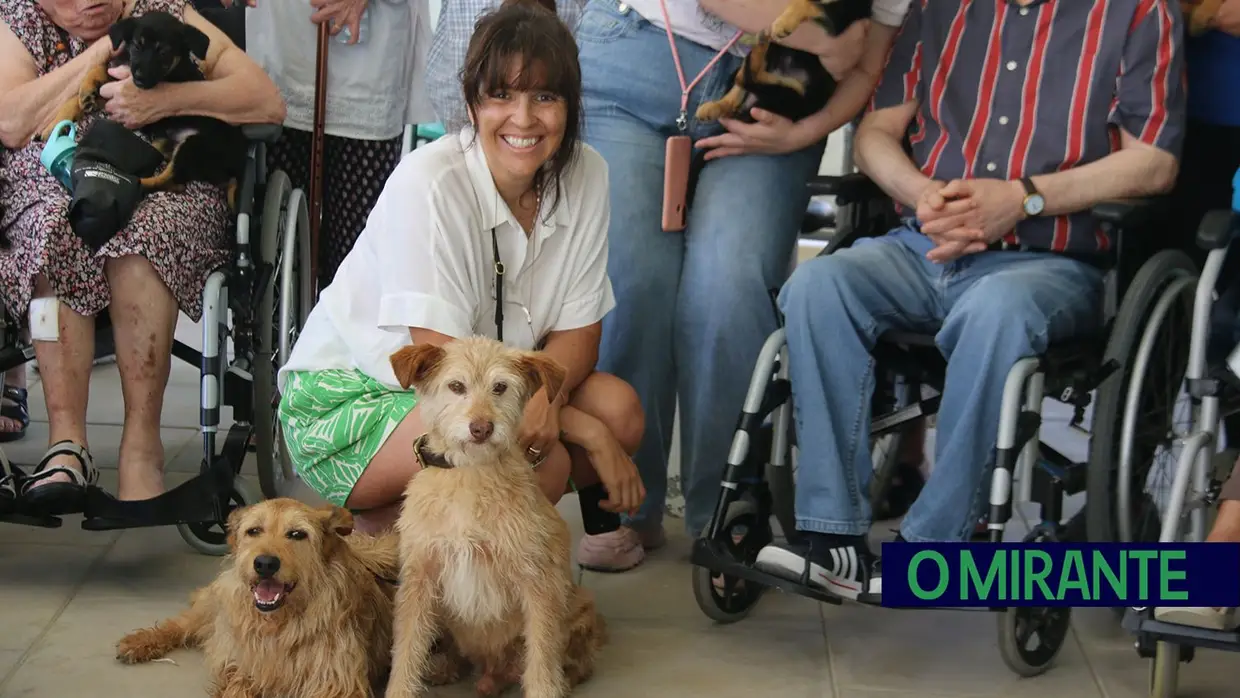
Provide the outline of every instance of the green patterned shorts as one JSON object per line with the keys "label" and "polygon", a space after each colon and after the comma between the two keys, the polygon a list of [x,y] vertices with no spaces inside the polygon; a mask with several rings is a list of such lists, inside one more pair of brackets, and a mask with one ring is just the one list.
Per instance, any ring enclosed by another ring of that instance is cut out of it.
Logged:
{"label": "green patterned shorts", "polygon": [[413,391],[394,391],[358,370],[327,370],[289,373],[278,410],[288,453],[299,477],[318,493],[332,503],[343,506],[356,483],[386,440],[400,423],[416,407],[417,397]]}

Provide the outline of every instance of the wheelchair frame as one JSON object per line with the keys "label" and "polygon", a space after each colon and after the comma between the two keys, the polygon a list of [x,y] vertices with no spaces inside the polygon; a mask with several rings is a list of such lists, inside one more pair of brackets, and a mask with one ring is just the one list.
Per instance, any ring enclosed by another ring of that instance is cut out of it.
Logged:
{"label": "wheelchair frame", "polygon": [[[1100,204],[1093,213],[1116,242],[1106,277],[1104,331],[1088,339],[1056,343],[1044,355],[1022,359],[1011,370],[1006,381],[989,498],[988,532],[991,541],[1001,541],[1013,509],[1013,497],[1040,505],[1040,521],[1025,538],[1026,543],[1084,538],[1080,516],[1063,523],[1063,497],[1087,490],[1089,463],[1076,463],[1036,438],[1040,431],[1042,401],[1049,396],[1074,407],[1073,426],[1081,424],[1093,390],[1117,390],[1118,384],[1108,378],[1130,364],[1130,352],[1100,351],[1112,326],[1148,316],[1143,298],[1124,293],[1140,275],[1130,274],[1129,260],[1119,249],[1131,245],[1121,234],[1150,224],[1161,210],[1159,200]],[[811,585],[806,577],[794,582],[759,570],[752,565],[760,549],[773,540],[769,517],[775,516],[785,534],[796,531],[793,510],[793,419],[783,327],[768,337],[754,369],[723,474],[720,495],[710,525],[692,548],[695,596],[703,612],[718,622],[734,622],[746,616],[767,587],[838,605],[843,599]],[[997,612],[1000,652],[1009,669],[1022,676],[1038,675],[1050,667],[1069,633],[1071,608],[997,608],[979,609]],[[868,205],[886,197],[864,175],[850,174],[838,177],[818,177],[809,184],[813,194],[833,194],[849,211],[845,227],[821,254],[827,254],[859,237],[885,233],[887,221]],[[918,386],[925,384],[941,392],[946,366],[931,337],[890,331],[879,340],[873,353],[880,372],[898,374]],[[871,439],[894,433],[937,410],[939,395],[924,399],[914,394],[914,400],[873,418]],[[1040,643],[1030,650],[1029,641],[1035,633]],[[716,576],[723,575],[722,595],[716,584]],[[737,591],[738,579],[747,582]]]}
{"label": "wheelchair frame", "polygon": [[[276,170],[269,179],[266,170],[266,145],[277,141],[283,129],[278,125],[254,125],[243,127],[250,142],[238,202],[233,256],[228,265],[209,274],[203,290],[202,352],[174,339],[172,356],[200,368],[200,427],[203,438],[203,458],[199,474],[153,499],[122,502],[95,484],[88,487],[81,528],[96,531],[174,525],[189,545],[206,554],[221,555],[227,552],[225,524],[231,510],[262,499],[238,476],[248,451],[251,435],[255,435],[259,477],[266,497],[283,495],[285,476],[291,472],[279,448],[275,407],[274,358],[283,363],[310,307],[309,262],[309,237],[297,233],[308,228],[308,213],[301,190],[292,188],[284,172]],[[24,323],[5,314],[0,321],[0,372],[15,368],[34,358],[33,344],[20,338]],[[16,512],[0,516],[0,521],[47,528],[61,527],[63,520],[24,509],[19,498]],[[217,450],[221,406],[232,407],[234,421]],[[251,222],[256,213],[261,217],[257,251],[251,241]],[[229,363],[227,342],[232,339],[235,358]],[[255,198],[264,197],[257,212]],[[260,421],[270,427],[255,430]]]}
{"label": "wheelchair frame", "polygon": [[[1156,330],[1165,321],[1166,311],[1180,296],[1192,291],[1192,326],[1184,383],[1193,405],[1193,425],[1189,432],[1176,440],[1183,449],[1176,460],[1171,490],[1161,522],[1160,542],[1204,541],[1207,530],[1206,511],[1217,502],[1226,473],[1216,472],[1214,455],[1222,418],[1240,411],[1239,396],[1218,378],[1213,378],[1207,352],[1216,287],[1232,241],[1240,238],[1240,213],[1218,209],[1207,214],[1197,234],[1198,247],[1209,251],[1200,276],[1165,290],[1155,311],[1159,312],[1146,327],[1134,369],[1134,380],[1127,391],[1122,436],[1121,480],[1130,465],[1135,418]],[[1222,631],[1188,626],[1157,620],[1153,608],[1135,607],[1126,610],[1122,626],[1136,636],[1135,647],[1139,656],[1150,659],[1150,698],[1172,698],[1177,692],[1179,663],[1192,661],[1197,647],[1240,653],[1240,629]],[[1229,470],[1235,463],[1235,450],[1223,454]]]}

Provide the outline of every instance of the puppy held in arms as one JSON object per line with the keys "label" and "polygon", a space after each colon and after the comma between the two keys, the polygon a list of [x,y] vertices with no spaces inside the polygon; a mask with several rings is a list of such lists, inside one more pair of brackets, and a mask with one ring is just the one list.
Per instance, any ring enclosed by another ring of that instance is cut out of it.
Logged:
{"label": "puppy held in arms", "polygon": [[719,100],[702,104],[695,113],[698,120],[713,121],[723,117],[731,117],[752,123],[751,109],[759,108],[796,122],[822,110],[836,89],[837,83],[815,55],[775,43],[789,36],[805,22],[814,22],[822,26],[829,35],[837,37],[857,21],[871,16],[872,0],[792,0],[768,29],[759,34],[750,52],[732,77],[733,87]]}
{"label": "puppy held in arms", "polygon": [[[129,66],[134,87],[145,90],[164,84],[206,80],[205,75],[199,64],[207,59],[210,37],[167,12],[154,11],[120,20],[110,28],[109,35],[114,51],[124,48],[116,58],[93,67],[79,86],[78,94],[65,102],[40,135],[47,142],[56,124],[64,120],[79,121],[84,114],[100,108],[99,87],[113,79],[108,72],[110,66]],[[159,172],[141,179],[143,191],[179,190],[192,181],[201,181],[227,188],[230,206],[235,206],[236,188],[244,173],[248,143],[241,128],[212,117],[197,115],[179,115],[162,119],[141,129],[165,158],[165,165]]]}
{"label": "puppy held in arms", "polygon": [[[352,514],[342,507],[313,508],[294,499],[278,498],[233,511],[227,522],[231,553],[217,579],[192,595],[190,606],[180,615],[127,635],[117,643],[117,658],[124,663],[148,662],[183,647],[203,648],[213,684],[211,695],[220,698],[265,698],[279,696],[303,698],[368,698],[385,675],[390,663],[393,585],[399,566],[396,534],[375,537],[353,532]],[[438,675],[433,670],[431,680],[437,684],[458,680],[460,674]],[[449,662],[436,662],[435,671],[450,667]]]}
{"label": "puppy held in arms", "polygon": [[480,696],[496,695],[519,680],[527,698],[559,698],[590,676],[607,631],[589,592],[574,585],[571,574],[569,527],[539,488],[537,477],[518,445],[518,430],[526,401],[543,386],[550,397],[558,395],[566,371],[544,354],[511,349],[491,339],[474,337],[452,341],[441,347],[420,344],[404,348],[390,357],[394,372],[404,387],[416,387],[422,419],[429,431],[412,445],[423,468],[409,483],[398,523],[401,569],[395,607],[393,661],[386,698],[405,698],[423,695],[430,651],[440,629],[469,662],[483,670],[476,687]]}

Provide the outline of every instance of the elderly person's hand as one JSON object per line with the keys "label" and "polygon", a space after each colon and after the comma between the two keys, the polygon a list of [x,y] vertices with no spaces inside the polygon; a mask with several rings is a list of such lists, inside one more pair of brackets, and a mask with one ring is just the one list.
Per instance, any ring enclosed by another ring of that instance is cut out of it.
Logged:
{"label": "elderly person's hand", "polygon": [[310,5],[317,9],[311,16],[311,21],[316,24],[320,24],[326,21],[330,22],[330,33],[334,36],[347,26],[349,30],[349,44],[354,44],[358,41],[359,35],[360,19],[368,4],[368,0],[310,0]]}
{"label": "elderly person's hand", "polygon": [[1212,19],[1210,23],[1211,27],[1236,37],[1240,37],[1240,0],[1225,0]]}
{"label": "elderly person's hand", "polygon": [[964,255],[983,251],[990,244],[1012,231],[1024,216],[1022,205],[1025,194],[1019,182],[993,179],[973,179],[969,180],[953,180],[939,190],[922,195],[928,206],[926,211],[919,205],[918,212],[922,232],[939,245],[927,255],[931,261],[948,262]]}
{"label": "elderly person's hand", "polygon": [[158,88],[145,90],[137,88],[133,83],[130,70],[127,66],[109,68],[109,75],[115,80],[101,86],[99,92],[101,98],[105,100],[104,110],[111,119],[130,129],[138,129],[158,121],[163,115],[161,109],[163,102],[160,97]]}
{"label": "elderly person's hand", "polygon": [[701,139],[694,145],[705,151],[704,160],[710,160],[732,155],[749,154],[784,154],[800,150],[814,143],[817,139],[817,133],[804,121],[794,122],[787,118],[759,108],[753,108],[750,113],[757,122],[751,124],[730,118],[722,118],[718,121],[726,129],[726,133]]}

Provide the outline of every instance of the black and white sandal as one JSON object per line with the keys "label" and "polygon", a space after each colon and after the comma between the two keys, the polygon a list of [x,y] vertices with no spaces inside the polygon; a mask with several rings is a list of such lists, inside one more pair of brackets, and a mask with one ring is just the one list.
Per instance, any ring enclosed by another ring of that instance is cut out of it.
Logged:
{"label": "black and white sandal", "polygon": [[16,510],[17,492],[17,473],[12,466],[6,454],[0,449],[0,517],[9,514]]}
{"label": "black and white sandal", "polygon": [[[72,441],[64,440],[52,445],[40,461],[33,472],[22,484],[22,498],[28,508],[50,516],[57,516],[83,512],[88,488],[97,483],[99,475],[89,451]],[[60,455],[70,455],[78,459],[81,471],[62,465],[49,465],[52,459]],[[70,482],[42,482],[57,473],[69,476]]]}
{"label": "black and white sandal", "polygon": [[12,442],[24,438],[30,422],[28,403],[28,393],[27,389],[8,385],[4,385],[0,393],[0,398],[9,401],[9,404],[0,404],[0,417],[6,418],[18,423],[21,427],[17,430],[5,431],[0,431],[0,443]]}

